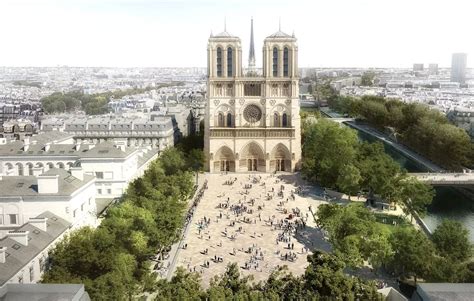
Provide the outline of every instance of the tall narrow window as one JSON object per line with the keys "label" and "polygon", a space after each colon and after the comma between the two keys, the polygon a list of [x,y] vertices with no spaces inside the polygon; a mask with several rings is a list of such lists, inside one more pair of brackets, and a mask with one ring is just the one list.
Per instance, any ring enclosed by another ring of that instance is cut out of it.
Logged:
{"label": "tall narrow window", "polygon": [[289,53],[288,48],[286,47],[284,48],[283,61],[283,72],[285,77],[288,77],[289,72],[288,71],[288,63],[289,57],[288,59]]}
{"label": "tall narrow window", "polygon": [[278,50],[275,46],[273,49],[273,64],[272,66],[273,76],[276,77],[278,76]]}
{"label": "tall narrow window", "polygon": [[227,77],[232,77],[233,75],[233,51],[231,47],[228,47],[227,52]]}
{"label": "tall narrow window", "polygon": [[283,113],[282,118],[282,125],[283,127],[287,127],[288,125],[288,121],[287,114],[285,113]]}
{"label": "tall narrow window", "polygon": [[224,115],[221,113],[219,113],[218,116],[218,127],[224,127]]}
{"label": "tall narrow window", "polygon": [[280,117],[278,113],[274,113],[274,127],[280,127]]}
{"label": "tall narrow window", "polygon": [[230,113],[227,114],[227,119],[226,121],[227,125],[225,126],[229,127],[232,127],[232,114]]}
{"label": "tall narrow window", "polygon": [[222,50],[219,46],[217,49],[216,69],[217,67],[217,76],[220,77],[222,76]]}

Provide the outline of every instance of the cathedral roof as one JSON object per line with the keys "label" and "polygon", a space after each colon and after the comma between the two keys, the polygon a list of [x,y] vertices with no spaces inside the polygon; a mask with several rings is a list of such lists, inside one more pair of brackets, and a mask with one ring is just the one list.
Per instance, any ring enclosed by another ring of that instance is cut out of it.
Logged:
{"label": "cathedral roof", "polygon": [[224,31],[218,34],[213,36],[215,38],[232,38],[237,37],[232,35],[226,31]]}
{"label": "cathedral roof", "polygon": [[271,35],[266,38],[291,38],[292,36],[283,32],[280,30]]}

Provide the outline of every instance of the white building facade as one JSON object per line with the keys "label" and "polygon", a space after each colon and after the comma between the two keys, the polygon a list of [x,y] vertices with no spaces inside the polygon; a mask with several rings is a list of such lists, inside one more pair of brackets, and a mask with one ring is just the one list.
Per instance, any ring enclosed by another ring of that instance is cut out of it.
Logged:
{"label": "white building facade", "polygon": [[207,85],[208,97],[205,122],[205,151],[208,163],[207,167],[210,172],[228,171],[232,172],[253,171],[265,172],[284,171],[293,171],[300,167],[301,153],[298,78],[298,49],[295,37],[279,31],[264,40],[263,53],[263,69],[260,73],[254,68],[246,73],[242,67],[241,39],[225,32],[210,37],[208,43],[208,81]]}

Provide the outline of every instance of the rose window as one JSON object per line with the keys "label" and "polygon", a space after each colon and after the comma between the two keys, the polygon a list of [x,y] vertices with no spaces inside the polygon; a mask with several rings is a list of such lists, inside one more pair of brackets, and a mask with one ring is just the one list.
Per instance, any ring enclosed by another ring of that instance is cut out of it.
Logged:
{"label": "rose window", "polygon": [[261,109],[257,106],[255,105],[248,105],[244,110],[243,114],[246,121],[252,123],[258,122],[261,118],[262,117],[262,113]]}

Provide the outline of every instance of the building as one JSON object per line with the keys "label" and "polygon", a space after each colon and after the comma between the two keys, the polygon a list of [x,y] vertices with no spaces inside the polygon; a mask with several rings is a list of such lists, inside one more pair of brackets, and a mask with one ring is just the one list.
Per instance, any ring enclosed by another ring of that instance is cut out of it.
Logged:
{"label": "building", "polygon": [[86,301],[90,301],[90,298],[83,284],[21,284],[7,283],[4,287],[0,288],[0,300],[5,301],[26,301],[57,300]]}
{"label": "building", "polygon": [[84,175],[81,168],[74,168],[69,172],[63,169],[54,168],[44,172],[39,167],[34,176],[2,176],[0,183],[0,237],[13,228],[27,223],[29,219],[37,216],[38,212],[42,212],[46,208],[57,216],[67,221],[75,228],[88,225],[96,225],[97,220],[95,176]]}
{"label": "building", "polygon": [[225,31],[217,35],[211,35],[208,41],[208,100],[205,124],[205,152],[208,162],[207,168],[210,172],[229,171],[258,171],[262,172],[283,171],[293,171],[299,167],[301,156],[298,78],[298,50],[296,38],[279,30],[265,39],[263,47],[263,70],[254,72],[244,72],[242,65],[241,39]]}
{"label": "building", "polygon": [[428,68],[430,76],[431,75],[438,75],[439,73],[438,66],[439,65],[435,63],[431,63]]}
{"label": "building", "polygon": [[474,285],[471,283],[418,283],[416,290],[413,294],[410,300],[413,301],[436,301],[441,300],[458,301],[473,300],[474,292]]}
{"label": "building", "polygon": [[61,240],[71,227],[71,223],[48,211],[47,211],[27,220],[25,224],[10,231],[0,240],[0,300],[4,300],[5,292],[9,290],[8,284],[17,283],[21,284],[26,283],[35,283],[40,280],[43,273],[48,267],[49,257],[49,251]]}
{"label": "building", "polygon": [[464,84],[466,79],[467,53],[455,53],[452,55],[451,74],[451,81],[453,82],[457,82],[461,84]]}
{"label": "building", "polygon": [[470,135],[471,139],[473,139],[474,141],[474,109],[473,109],[457,107],[452,109],[447,112],[446,117],[454,124],[459,127],[463,129]]}
{"label": "building", "polygon": [[414,64],[413,65],[413,71],[415,72],[419,71],[423,71],[424,69],[424,64],[420,63],[416,63]]}
{"label": "building", "polygon": [[72,134],[62,132],[52,131],[18,141],[13,141],[0,145],[0,172],[5,178],[9,176],[33,176],[56,168],[66,170],[71,170],[80,167],[85,174],[96,178],[96,188],[97,198],[104,199],[109,199],[120,197],[125,190],[129,182],[142,175],[147,166],[158,156],[159,149],[148,146],[127,146],[127,139],[125,138],[102,142],[93,143],[87,142],[78,142],[74,143]]}
{"label": "building", "polygon": [[162,150],[169,146],[173,146],[176,141],[181,135],[179,125],[185,132],[188,125],[183,123],[190,114],[190,110],[188,110],[185,118],[180,115],[175,119],[170,116],[161,116],[151,115],[146,117],[140,116],[129,116],[117,117],[113,115],[104,115],[97,117],[85,117],[55,118],[42,121],[40,130],[44,132],[61,131],[73,135],[76,142],[81,142],[85,141],[96,144],[100,142],[109,141],[116,139],[126,139],[126,146],[151,146]]}

